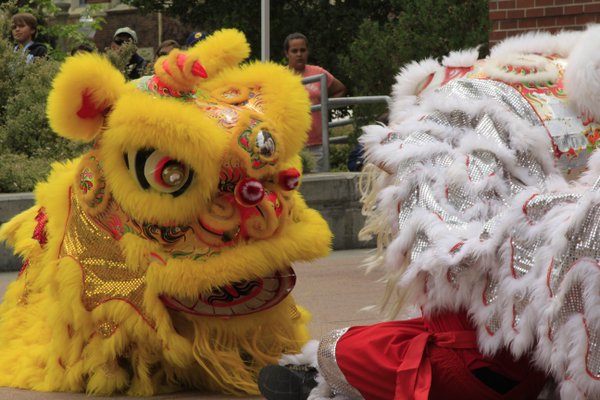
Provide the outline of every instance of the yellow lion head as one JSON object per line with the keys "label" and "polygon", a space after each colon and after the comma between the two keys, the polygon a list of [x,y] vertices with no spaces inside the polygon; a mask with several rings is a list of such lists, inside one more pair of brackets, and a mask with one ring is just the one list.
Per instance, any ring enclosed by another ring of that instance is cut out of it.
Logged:
{"label": "yellow lion head", "polygon": [[[1,232],[29,262],[16,299],[35,283],[45,278],[52,286],[42,290],[62,312],[45,316],[47,326],[62,326],[69,337],[55,336],[65,343],[51,347],[72,355],[60,357],[63,363],[83,361],[82,374],[89,380],[60,379],[45,390],[86,390],[97,394],[127,390],[133,394],[151,394],[159,390],[160,384],[142,385],[153,367],[163,371],[166,381],[234,393],[256,393],[254,381],[258,368],[268,362],[274,362],[283,351],[296,351],[307,337],[305,312],[288,296],[296,281],[291,262],[325,256],[332,236],[324,220],[306,205],[297,190],[301,177],[299,154],[310,126],[309,100],[299,78],[282,66],[259,62],[240,64],[250,53],[244,35],[234,30],[221,30],[188,51],[175,50],[155,63],[154,74],[130,83],[100,54],[81,54],[67,59],[55,80],[47,105],[51,128],[64,137],[93,143],[92,149],[77,160],[55,168],[48,181],[36,188],[36,209],[6,225]],[[67,349],[74,330],[86,344],[80,350]],[[112,379],[107,369],[116,369],[123,379]],[[32,228],[45,238],[32,243]],[[0,327],[0,336],[11,344],[11,336]],[[56,268],[55,274],[38,272],[46,268]],[[120,368],[125,358],[131,367]]]}

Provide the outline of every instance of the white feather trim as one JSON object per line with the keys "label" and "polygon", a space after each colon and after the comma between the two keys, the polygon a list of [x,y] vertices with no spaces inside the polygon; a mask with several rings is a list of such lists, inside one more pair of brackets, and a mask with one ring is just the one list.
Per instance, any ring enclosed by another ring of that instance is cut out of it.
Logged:
{"label": "white feather trim", "polygon": [[580,41],[575,45],[568,59],[568,65],[565,73],[564,80],[565,90],[572,104],[578,112],[593,118],[597,121],[600,121],[600,39],[600,26],[591,26],[582,36]]}
{"label": "white feather trim", "polygon": [[561,383],[559,388],[560,394],[560,399],[579,400],[588,400],[589,398],[585,396],[585,395],[576,385],[572,380],[566,380]]}
{"label": "white feather trim", "polygon": [[473,66],[479,57],[479,47],[469,49],[450,52],[447,56],[443,57],[442,61],[442,65],[446,67],[469,67]]}
{"label": "white feather trim", "polygon": [[332,390],[325,380],[321,375],[318,375],[316,379],[317,381],[317,385],[310,393],[307,400],[358,400],[356,399],[352,399],[346,396],[339,394],[334,395]]}
{"label": "white feather trim", "polygon": [[530,54],[557,55],[561,57],[567,57],[581,37],[581,32],[575,31],[562,31],[556,34],[542,31],[532,31],[516,36],[510,37],[493,47],[490,52],[490,58],[501,58],[513,54]]}
{"label": "white feather trim", "polygon": [[284,354],[280,360],[279,359],[279,364],[283,366],[288,365],[309,365],[315,368],[318,366],[317,359],[317,355],[319,344],[318,340],[310,340],[303,346],[300,353],[296,354]]}
{"label": "white feather trim", "polygon": [[443,70],[443,68],[435,59],[428,59],[418,62],[413,62],[403,67],[396,77],[396,82],[392,88],[392,105],[390,106],[389,121],[390,125],[401,123],[407,115],[411,115],[411,111],[417,104],[417,100],[418,88],[423,85],[430,75]]}

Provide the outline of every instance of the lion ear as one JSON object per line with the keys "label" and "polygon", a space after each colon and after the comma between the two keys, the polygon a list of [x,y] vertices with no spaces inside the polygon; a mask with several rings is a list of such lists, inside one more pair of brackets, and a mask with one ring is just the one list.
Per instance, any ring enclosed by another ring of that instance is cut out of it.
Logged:
{"label": "lion ear", "polygon": [[63,64],[53,83],[48,99],[47,112],[51,128],[60,135],[70,139],[88,142],[93,140],[101,130],[108,112],[126,88],[125,77],[104,57],[97,54],[82,54],[68,58]]}
{"label": "lion ear", "polygon": [[195,45],[192,49],[188,50],[188,54],[198,57],[201,63],[206,70],[208,75],[209,80],[215,75],[226,68],[235,67],[250,55],[250,47],[244,34],[237,30],[233,29],[222,29],[214,33],[202,41]]}

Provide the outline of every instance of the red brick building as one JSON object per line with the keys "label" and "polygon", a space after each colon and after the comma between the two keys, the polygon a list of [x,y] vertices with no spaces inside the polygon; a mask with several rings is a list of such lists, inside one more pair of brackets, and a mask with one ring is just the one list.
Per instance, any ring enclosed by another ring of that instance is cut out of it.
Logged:
{"label": "red brick building", "polygon": [[583,29],[588,23],[600,23],[600,0],[589,1],[577,0],[489,0],[489,16],[491,23],[491,32],[489,38],[490,47],[507,37],[533,30],[544,30],[554,32],[564,29]]}

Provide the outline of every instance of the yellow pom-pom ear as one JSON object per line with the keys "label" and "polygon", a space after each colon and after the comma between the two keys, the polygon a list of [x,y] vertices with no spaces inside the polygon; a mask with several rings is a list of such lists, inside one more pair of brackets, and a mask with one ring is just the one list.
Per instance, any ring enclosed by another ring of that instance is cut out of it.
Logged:
{"label": "yellow pom-pom ear", "polygon": [[83,54],[68,58],[63,64],[53,83],[53,87],[48,98],[47,112],[51,128],[60,135],[71,139],[83,141],[91,141],[100,132],[106,117],[112,106],[126,88],[125,78],[106,58],[97,54]]}
{"label": "yellow pom-pom ear", "polygon": [[236,66],[244,60],[250,55],[250,47],[243,33],[233,29],[224,29],[216,32],[199,43],[187,52],[192,56],[198,57],[208,74],[209,79],[224,69]]}

